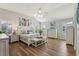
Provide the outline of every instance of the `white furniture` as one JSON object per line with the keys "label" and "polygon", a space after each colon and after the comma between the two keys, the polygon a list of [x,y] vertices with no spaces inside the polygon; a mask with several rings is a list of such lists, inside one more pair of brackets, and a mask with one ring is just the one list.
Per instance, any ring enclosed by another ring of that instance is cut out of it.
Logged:
{"label": "white furniture", "polygon": [[41,37],[38,37],[40,36],[34,37],[31,39],[32,45],[36,47],[40,45],[48,43],[47,42],[47,30],[45,28],[45,31],[44,29]]}
{"label": "white furniture", "polygon": [[32,45],[36,47],[45,43],[47,43],[47,38],[48,37],[44,36],[41,38],[34,38],[31,40],[32,44]]}
{"label": "white furniture", "polygon": [[11,39],[10,41],[13,42],[19,41],[19,35],[12,35],[14,34],[10,35]]}
{"label": "white furniture", "polygon": [[0,56],[9,56],[9,37],[5,34],[0,34]]}
{"label": "white furniture", "polygon": [[57,30],[55,29],[48,29],[47,32],[47,36],[51,38],[57,38]]}
{"label": "white furniture", "polygon": [[74,44],[73,41],[74,40],[73,37],[74,39],[73,34],[73,26],[68,26],[66,30],[66,43],[69,44],[73,45]]}
{"label": "white furniture", "polygon": [[36,37],[40,34],[36,33],[33,33],[29,34],[21,34],[20,36],[20,40],[28,44],[28,46],[32,43],[31,40],[32,39],[34,38],[32,37]]}

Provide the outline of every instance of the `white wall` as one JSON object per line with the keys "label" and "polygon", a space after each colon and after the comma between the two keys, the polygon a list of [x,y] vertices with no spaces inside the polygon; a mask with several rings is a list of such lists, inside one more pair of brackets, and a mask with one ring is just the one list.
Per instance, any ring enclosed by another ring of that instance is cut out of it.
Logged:
{"label": "white wall", "polygon": [[76,12],[73,19],[75,20],[73,20],[74,30],[74,49],[77,50],[77,31],[78,33],[77,28],[77,20],[75,19],[77,19],[76,15],[77,17]]}
{"label": "white wall", "polygon": [[77,47],[76,51],[76,55],[78,55],[79,57],[79,25],[77,23],[77,43],[76,41],[77,45],[76,47]]}
{"label": "white wall", "polygon": [[63,26],[64,26],[69,22],[73,21],[73,18],[66,18],[68,19],[59,20],[61,21],[56,21],[57,27],[57,37],[60,39],[65,39],[66,38],[66,34],[67,33],[63,32]]}
{"label": "white wall", "polygon": [[19,16],[20,17],[25,17],[26,19],[28,18],[24,15],[14,12],[3,9],[0,8],[0,20],[5,21],[6,21],[11,24],[12,24],[12,27],[13,29],[17,27],[18,25]]}
{"label": "white wall", "polygon": [[10,11],[3,9],[0,8],[0,20],[5,21],[6,21],[11,24],[12,24],[12,29],[15,30],[13,29],[17,28],[19,20],[19,17],[23,17],[27,19],[28,19],[28,17],[31,22],[30,27],[34,29],[35,31],[36,26],[39,26],[39,22],[33,17],[25,15],[18,13]]}
{"label": "white wall", "polygon": [[75,30],[75,47],[74,47],[76,51],[76,55],[79,56],[79,24],[77,22],[77,18],[78,20],[79,18],[78,18],[79,14],[76,14],[79,12],[77,12],[79,9],[77,9],[78,5],[77,3],[76,8],[74,18],[74,24],[75,28],[74,26]]}
{"label": "white wall", "polygon": [[74,9],[75,7],[74,14],[73,20],[74,30],[74,48],[76,51],[76,55],[78,55],[79,57],[79,43],[78,45],[79,41],[79,25],[77,23],[77,10],[78,4],[75,4],[75,5]]}
{"label": "white wall", "polygon": [[[73,23],[73,18],[66,18],[68,19],[63,19],[55,21],[51,21],[53,20],[46,22],[46,28],[49,29],[50,27],[50,22],[53,22],[51,23],[56,22],[55,29],[56,27],[57,32],[55,33],[58,33],[54,35],[58,37],[56,38],[63,39],[65,40],[66,36],[66,33],[63,32],[63,26],[67,24],[67,23],[72,21]],[[48,34],[54,33],[52,32]],[[53,37],[53,36],[52,35],[52,37]]]}

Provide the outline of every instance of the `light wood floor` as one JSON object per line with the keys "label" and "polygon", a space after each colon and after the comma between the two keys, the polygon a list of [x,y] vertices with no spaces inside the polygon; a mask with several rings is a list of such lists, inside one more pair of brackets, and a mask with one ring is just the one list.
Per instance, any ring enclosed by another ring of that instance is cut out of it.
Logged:
{"label": "light wood floor", "polygon": [[52,39],[48,39],[48,45],[45,45],[45,44],[38,47],[29,46],[31,47],[29,47],[25,44],[21,42],[18,42],[10,44],[10,50],[9,53],[10,51],[10,56],[75,56],[75,52],[73,48],[73,46],[66,45],[66,42],[63,40]]}

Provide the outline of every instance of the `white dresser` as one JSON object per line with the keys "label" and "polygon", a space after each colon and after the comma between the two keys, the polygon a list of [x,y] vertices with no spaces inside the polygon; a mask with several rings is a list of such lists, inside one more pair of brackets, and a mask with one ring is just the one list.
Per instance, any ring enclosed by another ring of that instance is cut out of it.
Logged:
{"label": "white dresser", "polygon": [[19,35],[12,35],[10,36],[11,38],[10,42],[12,43],[13,42],[19,41]]}
{"label": "white dresser", "polygon": [[9,37],[5,34],[0,34],[0,56],[9,56]]}

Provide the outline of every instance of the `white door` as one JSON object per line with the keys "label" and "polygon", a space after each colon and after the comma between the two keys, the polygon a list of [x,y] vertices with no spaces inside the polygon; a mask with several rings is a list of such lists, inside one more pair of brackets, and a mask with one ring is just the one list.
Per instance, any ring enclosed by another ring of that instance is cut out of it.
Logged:
{"label": "white door", "polygon": [[72,44],[73,46],[73,27],[72,26],[68,26],[66,32],[66,43],[68,44]]}

